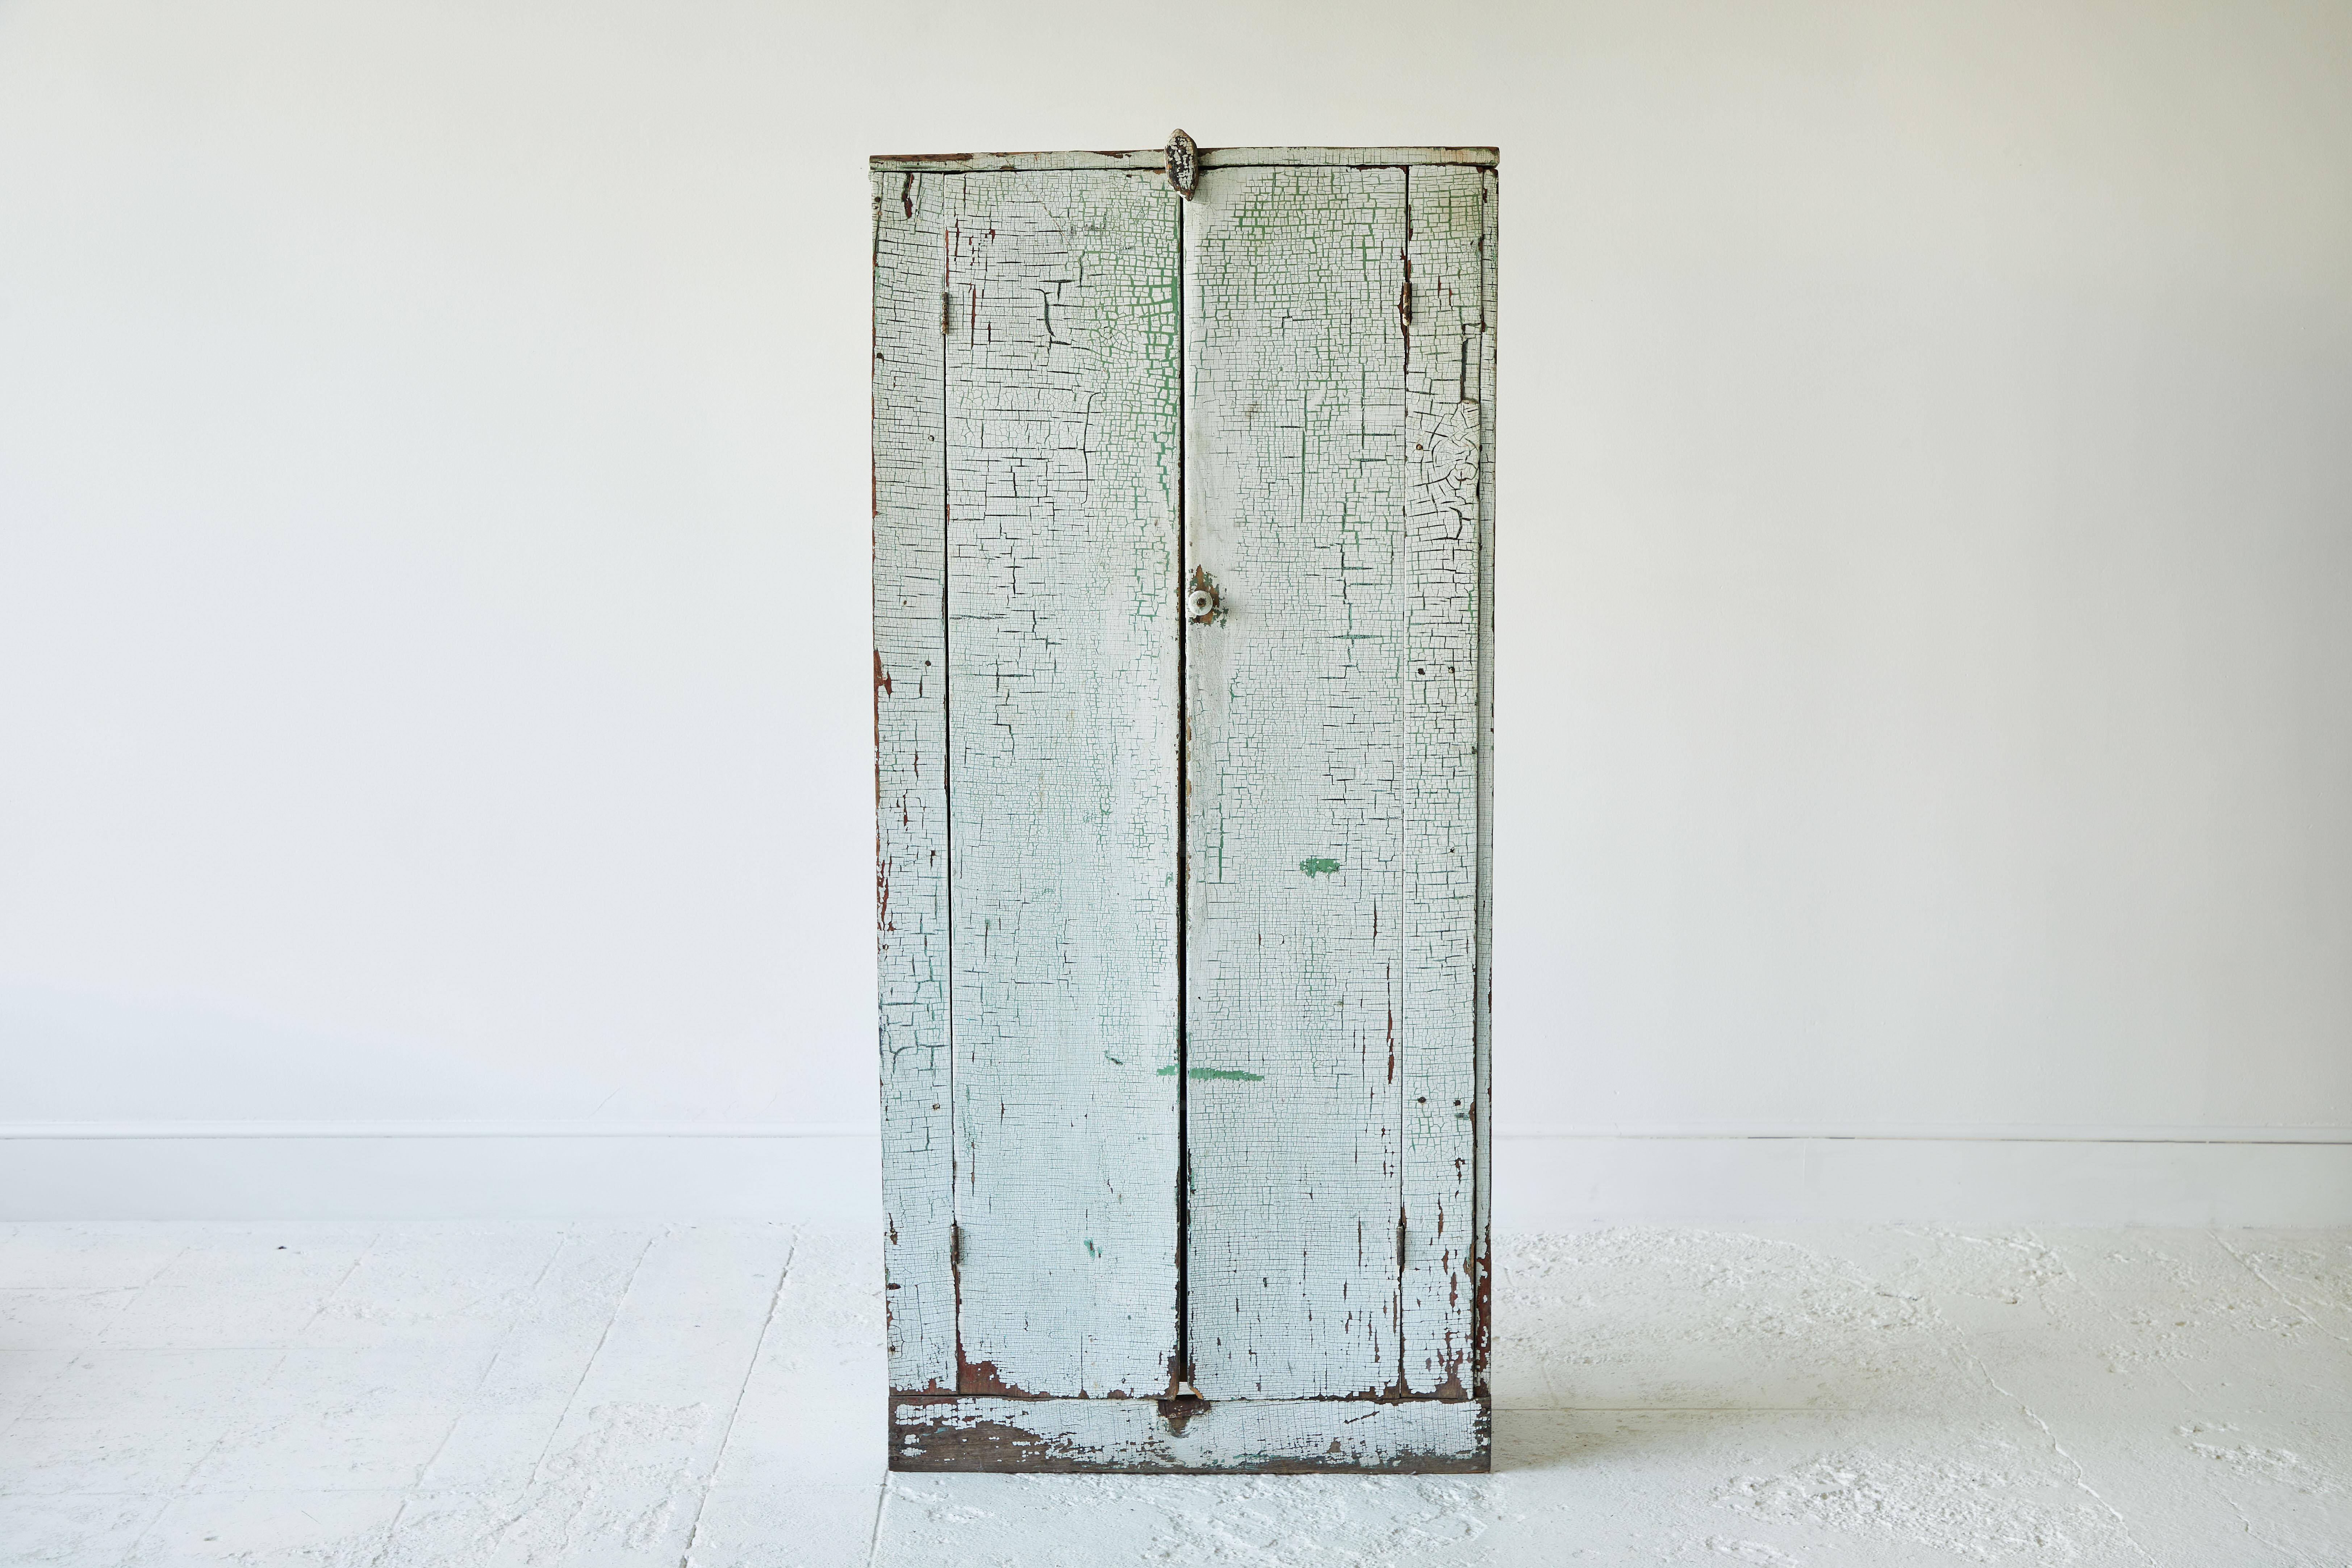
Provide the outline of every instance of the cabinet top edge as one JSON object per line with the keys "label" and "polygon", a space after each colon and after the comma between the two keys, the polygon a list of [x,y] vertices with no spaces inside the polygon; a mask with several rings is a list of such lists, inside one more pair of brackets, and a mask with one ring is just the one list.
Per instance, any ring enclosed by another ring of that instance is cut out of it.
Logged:
{"label": "cabinet top edge", "polygon": [[[1493,168],[1498,166],[1500,153],[1494,147],[1339,147],[1239,148],[1202,148],[1199,160],[1202,168],[1301,165],[1382,166],[1447,164]],[[1123,169],[1156,173],[1164,170],[1164,148],[1131,151],[938,153],[872,156],[868,165],[876,172],[975,173],[1097,169]]]}

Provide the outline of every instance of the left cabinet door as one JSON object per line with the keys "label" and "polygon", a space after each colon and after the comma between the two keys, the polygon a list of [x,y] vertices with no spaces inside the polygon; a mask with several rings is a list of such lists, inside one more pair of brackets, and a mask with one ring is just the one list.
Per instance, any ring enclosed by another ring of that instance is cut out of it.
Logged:
{"label": "left cabinet door", "polygon": [[1177,1363],[1179,666],[1178,200],[1156,174],[1077,170],[875,176],[875,617],[886,1207],[893,1389],[902,1393],[1143,1396],[1168,1392]]}

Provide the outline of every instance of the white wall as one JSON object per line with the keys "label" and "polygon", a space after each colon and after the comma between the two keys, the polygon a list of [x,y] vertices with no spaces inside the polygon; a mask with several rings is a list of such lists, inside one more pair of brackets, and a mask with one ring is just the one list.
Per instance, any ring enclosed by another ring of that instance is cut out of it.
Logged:
{"label": "white wall", "polygon": [[[675,1131],[851,1131],[872,1124],[865,156],[873,152],[1151,145],[1180,122],[1205,143],[1496,142],[1504,149],[1497,1068],[1503,1131],[1572,1136],[1506,1147],[1504,1214],[1864,1211],[1891,1217],[2352,1217],[2352,10],[2283,5],[1827,4],[1192,6],[5,1],[0,18],[0,1213],[423,1212],[791,1204],[798,1171],[868,1159],[856,1140],[675,1140]],[[1789,1166],[1788,1133],[1938,1136]],[[352,1131],[449,1133],[453,1121],[501,1137],[360,1148]],[[636,1134],[582,1149],[531,1134],[579,1118]],[[148,1142],[163,1121],[232,1139]]]}

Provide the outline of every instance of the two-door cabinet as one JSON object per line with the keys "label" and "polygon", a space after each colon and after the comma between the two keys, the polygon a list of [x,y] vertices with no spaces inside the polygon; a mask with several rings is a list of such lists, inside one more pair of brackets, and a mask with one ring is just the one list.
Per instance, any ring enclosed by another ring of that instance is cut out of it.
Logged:
{"label": "two-door cabinet", "polygon": [[1487,994],[1496,158],[1492,149],[1222,149],[1192,153],[1184,151],[874,159],[875,634],[880,1024],[892,1466],[905,1470],[1475,1470],[1487,1468]]}

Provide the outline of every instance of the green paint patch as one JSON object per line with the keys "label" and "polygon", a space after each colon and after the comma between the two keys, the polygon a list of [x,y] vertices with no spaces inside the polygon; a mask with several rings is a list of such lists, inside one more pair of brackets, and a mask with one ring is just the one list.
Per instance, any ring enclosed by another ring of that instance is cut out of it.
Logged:
{"label": "green paint patch", "polygon": [[[1263,1075],[1238,1070],[1204,1068],[1194,1068],[1188,1070],[1187,1076],[1193,1080],[1207,1081],[1222,1080],[1235,1081],[1263,1081]],[[1177,1067],[1171,1065],[1157,1069],[1157,1076],[1172,1076],[1178,1071]]]}
{"label": "green paint patch", "polygon": [[1090,1238],[1084,1241],[1085,1247],[1090,1257],[1098,1258],[1102,1256],[1095,1244]]}
{"label": "green paint patch", "polygon": [[1319,874],[1335,874],[1340,868],[1340,863],[1333,858],[1311,858],[1299,862],[1300,868],[1310,879]]}

